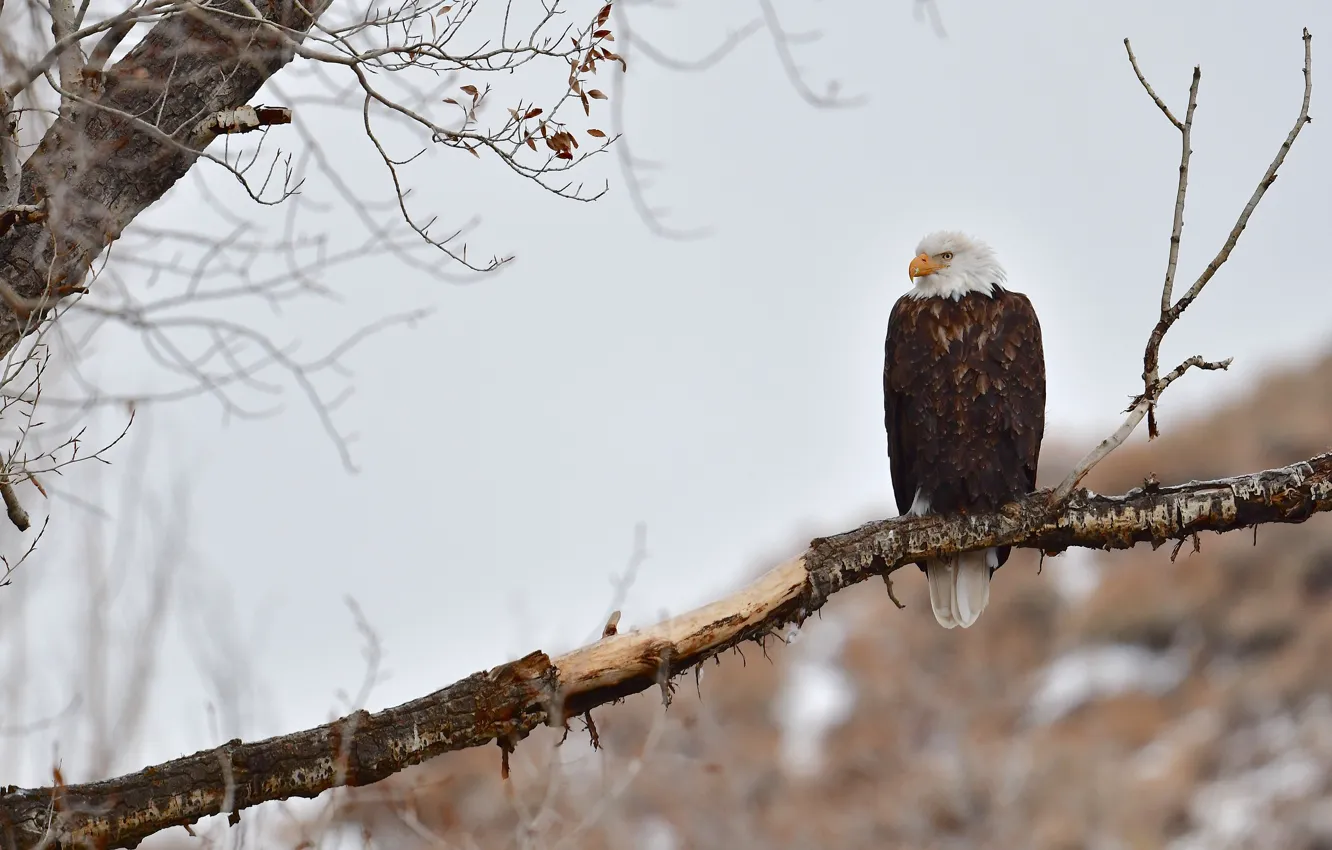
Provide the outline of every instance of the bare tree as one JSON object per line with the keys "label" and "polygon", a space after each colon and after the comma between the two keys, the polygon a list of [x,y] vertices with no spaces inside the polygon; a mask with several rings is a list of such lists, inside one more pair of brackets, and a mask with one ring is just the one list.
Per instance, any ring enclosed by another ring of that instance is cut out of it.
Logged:
{"label": "bare tree", "polygon": [[1153,479],[1119,497],[1105,497],[1076,488],[1089,469],[1120,445],[1171,384],[1191,368],[1225,368],[1227,363],[1191,358],[1163,377],[1157,374],[1156,353],[1165,334],[1224,263],[1308,118],[1311,90],[1311,35],[1304,31],[1304,92],[1297,119],[1219,253],[1180,301],[1172,296],[1187,184],[1191,124],[1201,75],[1195,68],[1185,120],[1179,122],[1147,82],[1130,47],[1129,58],[1146,91],[1184,138],[1160,320],[1147,345],[1144,393],[1132,403],[1125,425],[1085,457],[1055,491],[1038,491],[987,515],[885,519],[837,536],[814,540],[802,555],[780,565],[729,597],[645,629],[617,634],[618,611],[612,615],[600,639],[554,659],[540,651],[469,677],[425,697],[373,714],[361,710],[315,729],[248,744],[236,741],[121,778],[83,785],[12,791],[0,797],[0,836],[12,846],[131,846],[156,831],[223,812],[237,818],[239,810],[266,801],[319,794],[332,787],[369,784],[446,751],[498,742],[504,776],[515,745],[539,725],[567,726],[569,720],[582,715],[595,736],[590,710],[655,686],[669,705],[676,676],[743,642],[779,636],[820,609],[836,591],[875,575],[883,576],[892,595],[891,571],[922,559],[1001,545],[1029,547],[1054,555],[1070,547],[1127,548],[1141,542],[1198,546],[1201,531],[1221,533],[1271,523],[1301,523],[1317,512],[1332,511],[1332,452],[1284,468],[1219,480],[1164,487]]}
{"label": "bare tree", "polygon": [[[345,468],[355,469],[350,438],[334,416],[352,388],[341,363],[350,349],[386,328],[416,323],[427,311],[388,312],[361,320],[347,337],[310,356],[263,321],[302,300],[334,300],[329,274],[389,255],[427,280],[452,283],[478,280],[502,270],[511,256],[468,249],[479,225],[453,197],[442,203],[411,193],[418,174],[438,155],[471,155],[568,201],[593,201],[608,189],[604,177],[583,183],[586,161],[613,151],[629,194],[646,225],[665,236],[703,232],[673,226],[650,200],[646,174],[654,165],[622,144],[625,69],[638,58],[682,72],[706,70],[754,35],[767,34],[792,85],[814,107],[847,105],[831,83],[825,95],[798,70],[794,51],[812,34],[788,32],[772,0],[754,0],[754,18],[698,59],[671,56],[629,19],[658,13],[630,0],[560,0],[541,4],[483,3],[479,0],[374,0],[353,4],[193,0],[94,0],[0,4],[0,119],[0,390],[0,494],[16,527],[30,524],[17,486],[63,495],[57,472],[70,462],[106,458],[140,407],[206,394],[231,418],[272,416],[291,387],[311,405]],[[355,175],[365,164],[345,161],[301,111],[333,111],[344,129],[368,142],[377,161],[370,189]],[[122,344],[136,340],[152,377],[137,383],[98,374],[98,347]],[[149,214],[171,189],[191,193],[207,213],[203,226],[187,227]],[[360,225],[360,241],[333,245],[323,232],[328,211],[310,186],[331,194],[337,214]],[[104,435],[88,431],[91,417],[102,410],[118,420]],[[262,88],[287,105],[250,104]]]}
{"label": "bare tree", "polygon": [[[189,0],[99,0],[10,3],[0,11],[0,329],[0,490],[10,521],[22,531],[31,525],[23,492],[83,501],[58,475],[71,462],[107,461],[141,407],[204,395],[232,419],[272,416],[291,388],[310,405],[345,468],[355,470],[351,440],[335,415],[353,388],[342,361],[350,350],[385,329],[413,325],[429,311],[412,309],[359,318],[347,337],[311,354],[267,320],[303,301],[337,299],[329,274],[388,256],[429,280],[446,283],[476,281],[503,270],[511,256],[469,250],[479,224],[451,197],[445,205],[412,193],[417,174],[439,155],[471,155],[570,202],[596,201],[608,188],[605,178],[584,185],[585,162],[611,151],[644,224],[666,237],[694,232],[671,227],[650,200],[646,172],[656,164],[631,155],[622,138],[625,71],[632,57],[688,73],[712,67],[749,37],[766,32],[793,87],[815,107],[845,105],[832,88],[821,96],[799,71],[793,53],[808,34],[788,32],[771,0],[755,0],[753,19],[698,60],[673,57],[628,21],[640,12],[630,1],[564,0],[541,4],[483,3],[479,0],[370,0],[356,4]],[[343,127],[368,142],[378,163],[370,188],[301,111],[335,111]],[[106,373],[99,349],[136,343],[150,375],[137,381]],[[190,227],[150,214],[172,188],[196,195],[205,224]],[[323,231],[329,212],[310,185],[332,194],[337,214],[360,225],[360,240],[333,245]],[[250,104],[262,88],[287,105]],[[5,580],[22,558],[6,560]]]}

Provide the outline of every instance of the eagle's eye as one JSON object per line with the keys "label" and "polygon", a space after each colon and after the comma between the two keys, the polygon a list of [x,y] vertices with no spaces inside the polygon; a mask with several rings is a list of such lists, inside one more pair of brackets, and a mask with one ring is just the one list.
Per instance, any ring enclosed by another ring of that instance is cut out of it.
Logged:
{"label": "eagle's eye", "polygon": [[952,261],[954,254],[950,251],[945,251],[940,254],[940,259],[947,261]]}

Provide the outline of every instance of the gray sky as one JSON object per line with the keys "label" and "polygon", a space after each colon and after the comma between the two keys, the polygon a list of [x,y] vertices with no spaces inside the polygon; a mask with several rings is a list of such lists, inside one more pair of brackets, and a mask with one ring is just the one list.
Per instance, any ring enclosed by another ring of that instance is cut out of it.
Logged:
{"label": "gray sky", "polygon": [[[884,325],[918,238],[934,228],[963,229],[989,241],[1042,317],[1049,370],[1049,433],[1090,443],[1114,428],[1137,383],[1164,267],[1180,140],[1133,78],[1121,41],[1129,35],[1146,74],[1174,109],[1183,110],[1192,64],[1204,66],[1180,279],[1190,283],[1221,242],[1296,117],[1301,89],[1301,25],[1315,32],[1315,118],[1332,94],[1332,8],[1316,2],[939,2],[948,38],[938,38],[903,2],[785,4],[791,28],[821,27],[824,40],[795,50],[816,89],[832,78],[869,101],[857,109],[818,112],[801,102],[783,76],[770,41],[757,37],[707,74],[683,77],[640,60],[631,68],[626,130],[637,153],[663,163],[649,197],[673,209],[672,224],[715,228],[709,239],[681,243],[653,237],[634,215],[610,158],[587,174],[610,176],[612,194],[591,206],[556,200],[489,163],[454,153],[436,156],[418,174],[417,192],[447,218],[483,217],[472,250],[519,256],[504,274],[468,287],[435,284],[385,260],[328,279],[344,304],[295,304],[269,328],[316,350],[382,313],[429,304],[438,312],[413,330],[391,330],[351,355],[358,393],[337,413],[362,472],[350,476],[294,389],[280,418],[222,423],[217,404],[205,398],[151,411],[139,433],[146,468],[127,449],[103,479],[112,490],[138,475],[171,506],[173,478],[186,481],[188,543],[146,741],[116,764],[123,769],[215,744],[204,706],[217,698],[191,658],[201,623],[236,636],[227,657],[251,683],[235,733],[251,739],[321,722],[361,679],[360,641],[341,598],[354,595],[382,639],[391,678],[373,692],[370,708],[397,703],[534,648],[562,651],[599,626],[639,521],[646,521],[650,556],[624,607],[624,625],[640,625],[710,599],[764,560],[793,553],[801,534],[842,530],[873,514],[892,514],[879,389]],[[1192,374],[1169,391],[1162,425],[1260,380],[1265,370],[1323,347],[1332,308],[1321,245],[1332,228],[1332,158],[1321,120],[1308,127],[1230,262],[1171,336],[1162,357],[1169,367],[1190,354],[1237,358],[1230,373]],[[62,504],[42,554],[19,575],[33,612],[65,611],[81,595],[82,529],[98,520]],[[33,718],[56,711],[71,698],[78,646],[59,635],[30,643]],[[383,187],[384,174],[351,115],[298,109],[359,185]],[[637,14],[638,29],[679,54],[700,55],[726,27],[696,2],[665,15]],[[69,727],[28,738],[26,783],[46,778],[52,741]],[[153,214],[179,223],[193,219],[188,191],[176,191]],[[127,631],[142,599],[126,590],[111,609]],[[139,370],[130,358],[102,368],[111,377]],[[327,225],[350,239],[357,225],[344,215]],[[0,590],[0,616],[23,596]],[[310,195],[328,195],[312,176]]]}

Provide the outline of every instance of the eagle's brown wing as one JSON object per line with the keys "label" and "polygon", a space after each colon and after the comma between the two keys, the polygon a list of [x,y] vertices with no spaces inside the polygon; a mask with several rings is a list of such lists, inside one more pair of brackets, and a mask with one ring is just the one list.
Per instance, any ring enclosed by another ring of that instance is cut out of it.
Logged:
{"label": "eagle's brown wing", "polygon": [[890,314],[885,344],[885,360],[883,374],[883,387],[885,419],[891,480],[895,500],[899,515],[906,515],[911,506],[917,486],[912,466],[907,460],[908,454],[903,442],[906,424],[900,420],[905,408],[902,393],[893,381],[893,365],[898,359],[896,343],[901,341],[905,297],[898,300]]}
{"label": "eagle's brown wing", "polygon": [[[907,512],[919,487],[930,497],[932,514],[991,510],[1034,488],[1044,427],[1046,393],[1043,348],[1039,322],[1027,297],[997,287],[991,297],[975,293],[956,299],[901,297],[889,317],[884,377],[885,422],[894,491],[899,513]],[[1000,551],[1001,564],[1009,552]]]}

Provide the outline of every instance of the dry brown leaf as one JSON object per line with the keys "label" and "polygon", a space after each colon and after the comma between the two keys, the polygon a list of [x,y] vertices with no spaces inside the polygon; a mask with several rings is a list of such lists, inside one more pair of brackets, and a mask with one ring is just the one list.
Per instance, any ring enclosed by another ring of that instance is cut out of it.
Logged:
{"label": "dry brown leaf", "polygon": [[470,84],[461,86],[460,89],[471,96],[475,99],[479,96],[478,88]]}
{"label": "dry brown leaf", "polygon": [[606,136],[605,132],[599,129],[591,128],[586,131],[588,135],[599,138],[605,138]]}
{"label": "dry brown leaf", "polygon": [[537,108],[532,108],[523,116],[524,120],[531,119],[540,115],[544,111],[539,107]]}
{"label": "dry brown leaf", "polygon": [[604,100],[608,99],[604,93],[597,89],[593,89],[589,91],[588,90],[587,95],[593,99]]}

